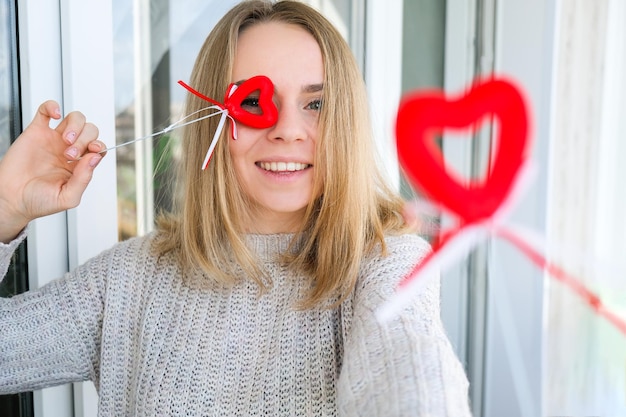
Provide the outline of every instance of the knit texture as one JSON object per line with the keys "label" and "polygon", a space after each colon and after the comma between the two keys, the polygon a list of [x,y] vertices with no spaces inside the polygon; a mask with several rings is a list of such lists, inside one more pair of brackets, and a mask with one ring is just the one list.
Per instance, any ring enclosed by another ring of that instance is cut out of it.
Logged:
{"label": "knit texture", "polygon": [[[0,394],[24,391],[70,382],[92,380],[99,394],[99,416],[388,416],[470,416],[467,378],[443,330],[439,312],[439,282],[431,282],[398,317],[382,324],[376,320],[375,310],[394,293],[398,282],[429,250],[427,243],[413,234],[387,238],[388,256],[373,254],[363,263],[355,290],[342,305],[334,309],[296,310],[293,303],[304,298],[308,283],[277,260],[277,255],[288,249],[292,235],[251,235],[246,238],[274,284],[262,296],[253,280],[243,278],[231,286],[213,284],[208,288],[193,288],[183,283],[180,269],[170,256],[154,257],[151,247],[153,235],[123,241],[63,277],[38,290],[0,301]],[[7,245],[0,244],[0,272],[4,277],[12,254],[24,235]]]}

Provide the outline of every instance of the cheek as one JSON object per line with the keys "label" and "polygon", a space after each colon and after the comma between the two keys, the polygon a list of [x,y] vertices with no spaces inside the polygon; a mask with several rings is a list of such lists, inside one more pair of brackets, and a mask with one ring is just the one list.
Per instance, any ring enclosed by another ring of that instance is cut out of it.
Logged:
{"label": "cheek", "polygon": [[229,151],[232,159],[235,161],[244,157],[251,149],[257,141],[258,131],[257,129],[252,129],[244,126],[238,125],[236,129],[237,140],[232,137],[229,140]]}
{"label": "cheek", "polygon": [[230,157],[234,172],[241,184],[245,186],[250,177],[255,169],[255,147],[258,143],[262,133],[258,129],[246,128],[238,130],[237,139],[230,139],[228,144]]}
{"label": "cheek", "polygon": [[261,139],[266,129],[259,129],[250,127],[245,125],[241,123],[237,123],[234,128],[231,135],[229,135],[231,146],[235,145],[239,147],[243,144],[250,147]]}
{"label": "cheek", "polygon": [[315,117],[310,117],[310,118],[307,122],[307,129],[309,137],[315,142],[316,142],[319,134],[320,134],[319,123],[319,115],[315,115]]}

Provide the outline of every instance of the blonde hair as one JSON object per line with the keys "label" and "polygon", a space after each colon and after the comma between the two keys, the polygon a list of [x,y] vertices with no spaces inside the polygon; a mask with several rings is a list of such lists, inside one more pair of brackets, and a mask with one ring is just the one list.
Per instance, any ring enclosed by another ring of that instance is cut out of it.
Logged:
{"label": "blonde hair", "polygon": [[[295,238],[302,238],[302,244],[298,252],[286,251],[283,260],[292,268],[311,277],[311,289],[306,300],[296,300],[301,308],[311,308],[329,301],[335,304],[347,296],[354,287],[361,262],[366,254],[379,243],[384,253],[384,234],[403,231],[405,226],[401,213],[403,202],[384,182],[377,168],[364,83],[350,48],[337,30],[318,11],[294,0],[274,2],[256,0],[242,2],[234,7],[219,21],[202,46],[192,72],[190,83],[197,90],[210,97],[221,99],[230,82],[238,35],[248,27],[265,22],[279,22],[301,26],[313,36],[321,49],[324,68],[324,93],[316,145],[314,195],[319,196],[308,205],[302,230]],[[215,118],[189,125],[183,133],[183,156],[181,172],[183,187],[180,198],[175,205],[175,214],[159,216],[157,247],[159,253],[174,252],[187,272],[201,270],[210,279],[225,283],[234,282],[236,264],[263,288],[271,285],[254,255],[245,245],[245,226],[251,205],[236,177],[226,136],[219,140],[207,170],[201,171],[202,160],[217,125]],[[189,94],[186,104],[186,115],[202,109],[207,103]]]}

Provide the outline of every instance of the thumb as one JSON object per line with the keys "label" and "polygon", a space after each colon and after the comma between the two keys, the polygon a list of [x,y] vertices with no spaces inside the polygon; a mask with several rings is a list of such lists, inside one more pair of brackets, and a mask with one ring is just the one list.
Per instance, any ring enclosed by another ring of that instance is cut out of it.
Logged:
{"label": "thumb", "polygon": [[63,191],[62,199],[68,207],[76,207],[80,202],[82,195],[93,177],[94,170],[103,158],[103,155],[96,153],[85,154],[79,161],[76,161],[76,166],[73,171],[72,176],[69,178]]}
{"label": "thumb", "polygon": [[60,108],[57,102],[53,100],[48,100],[41,104],[38,109],[33,119],[32,124],[42,127],[48,127],[50,123],[50,119],[61,119],[61,113]]}

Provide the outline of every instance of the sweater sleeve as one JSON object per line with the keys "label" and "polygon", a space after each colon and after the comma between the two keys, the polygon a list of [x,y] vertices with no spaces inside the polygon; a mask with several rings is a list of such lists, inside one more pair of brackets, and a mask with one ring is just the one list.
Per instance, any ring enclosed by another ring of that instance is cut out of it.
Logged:
{"label": "sweater sleeve", "polygon": [[11,258],[13,254],[18,247],[24,240],[26,236],[26,232],[22,231],[15,239],[7,244],[0,242],[0,276],[4,277],[6,274],[11,261]]}
{"label": "sweater sleeve", "polygon": [[338,403],[341,416],[416,416],[459,417],[470,416],[467,377],[445,333],[440,317],[440,288],[438,280],[433,280],[421,290],[412,303],[393,318],[380,323],[376,316],[377,309],[395,293],[397,284],[429,251],[428,244],[416,236],[406,236],[387,239],[388,256],[374,258],[367,262],[357,283],[352,306],[353,314],[344,347],[343,363],[338,383]]}
{"label": "sweater sleeve", "polygon": [[[96,379],[103,308],[103,279],[98,279],[93,273],[93,267],[84,266],[73,273],[35,290],[9,298],[0,298],[0,394],[22,392],[65,383]],[[5,275],[12,253],[18,245],[12,242],[7,245],[0,245],[0,271]]]}

